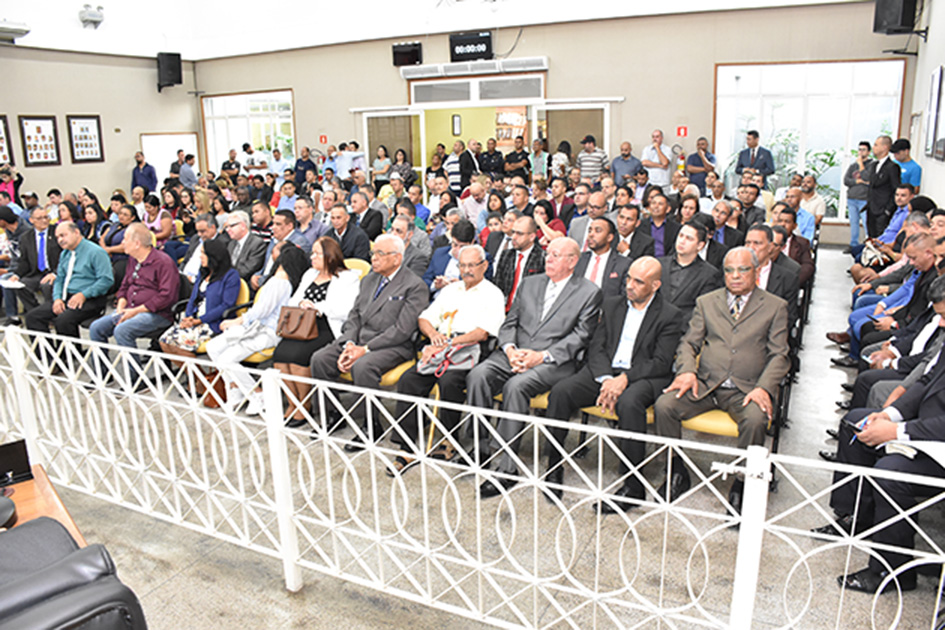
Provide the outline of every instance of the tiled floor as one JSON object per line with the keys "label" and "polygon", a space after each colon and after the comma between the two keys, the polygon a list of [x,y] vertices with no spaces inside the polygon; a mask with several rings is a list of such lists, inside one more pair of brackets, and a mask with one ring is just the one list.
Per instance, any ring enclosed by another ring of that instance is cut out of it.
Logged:
{"label": "tiled floor", "polygon": [[[316,628],[336,626],[348,628],[407,627],[418,629],[482,627],[481,623],[435,610],[403,599],[308,570],[304,572],[305,587],[295,595],[284,590],[281,562],[64,488],[61,495],[89,542],[103,542],[114,557],[122,579],[140,595],[151,628],[174,630],[181,628]],[[792,401],[790,428],[782,434],[781,453],[814,458],[818,450],[835,448],[823,431],[837,424],[834,401],[839,398],[840,384],[851,378],[851,372],[828,367],[834,349],[824,339],[825,331],[844,329],[848,306],[849,281],[844,271],[848,259],[835,250],[822,250],[800,376]],[[684,530],[655,520],[637,525],[644,544],[640,552],[641,578],[633,584],[643,594],[663,593],[664,598],[688,601],[683,576],[692,546]],[[865,627],[870,599],[848,593],[845,605],[857,608],[840,622],[836,618],[838,591],[832,582],[846,558],[824,558],[810,564],[816,610],[799,627]],[[784,578],[792,568],[795,548],[770,536],[765,538],[765,554],[753,627],[777,627],[787,623],[783,606]],[[601,537],[584,537],[573,541],[577,564],[586,573],[573,576],[578,580],[592,579],[590,565],[579,560],[598,558],[601,577],[618,583],[620,563],[618,550],[626,528],[612,516],[601,529]],[[724,593],[730,592],[737,533],[723,528],[706,545],[717,580],[711,580],[702,604],[710,615],[725,619],[729,613]],[[823,471],[797,470],[797,479],[810,490],[826,486],[829,476]],[[579,618],[578,627],[611,626],[611,620],[590,606]],[[779,492],[769,497],[771,510],[790,504],[799,494],[783,481]],[[560,609],[545,601],[533,605],[542,606],[541,623],[556,627],[568,627],[563,621],[555,622]],[[927,577],[915,594],[918,608],[929,608],[933,587]],[[820,524],[823,518],[811,509],[795,517],[798,529]],[[539,518],[548,513],[544,503],[522,510],[522,526],[527,527],[531,512]],[[791,588],[807,595],[807,573],[794,576]],[[656,545],[667,545],[666,565],[657,569],[661,554]],[[567,610],[569,594],[557,595],[562,607]],[[864,560],[864,556],[850,560],[855,570]],[[627,615],[626,622],[640,623],[640,616]],[[591,512],[574,516],[590,523]],[[731,440],[712,438],[719,444],[731,445]],[[493,510],[487,518],[500,523]],[[689,570],[699,576],[699,564]],[[880,605],[881,617],[888,601]],[[656,622],[639,627],[658,627]]]}

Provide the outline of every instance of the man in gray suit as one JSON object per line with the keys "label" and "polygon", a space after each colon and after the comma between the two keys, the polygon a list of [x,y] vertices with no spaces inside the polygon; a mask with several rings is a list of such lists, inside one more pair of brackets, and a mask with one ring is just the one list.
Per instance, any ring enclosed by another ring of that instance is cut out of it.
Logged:
{"label": "man in gray suit", "polygon": [[[390,233],[404,241],[405,247],[403,266],[412,271],[417,277],[422,278],[430,262],[429,240],[425,234],[418,239],[414,235],[414,227],[408,216],[403,214],[393,217]],[[425,252],[419,248],[415,242],[426,242],[427,248]]]}
{"label": "man in gray suit", "polygon": [[[680,342],[676,356],[677,367],[676,377],[655,404],[655,421],[659,435],[676,438],[681,437],[681,421],[713,409],[723,409],[738,423],[738,446],[763,445],[780,382],[789,370],[787,308],[785,300],[755,286],[759,260],[748,247],[735,247],[726,254],[723,264],[725,287],[698,297],[687,331]],[[689,475],[680,457],[673,460],[669,500],[673,501],[689,489]],[[735,481],[729,495],[729,501],[736,510],[741,511],[742,481]],[[658,493],[665,497],[665,483]]]}
{"label": "man in gray suit", "polygon": [[250,217],[246,212],[240,210],[230,212],[224,227],[230,239],[226,246],[230,254],[233,267],[237,270],[241,278],[248,283],[252,275],[263,267],[267,249],[267,243],[261,238],[250,232]]}
{"label": "man in gray suit", "polygon": [[[404,242],[394,234],[383,234],[376,239],[372,259],[372,271],[362,280],[359,294],[338,339],[319,350],[312,356],[310,364],[313,379],[337,380],[342,372],[350,372],[354,385],[378,389],[383,373],[414,357],[413,338],[418,329],[418,317],[429,302],[429,290],[420,278],[403,267]],[[359,449],[358,444],[349,444],[345,448],[350,451]],[[375,424],[374,437],[380,436],[379,427]]]}
{"label": "man in gray suit", "polygon": [[605,196],[603,192],[596,192],[590,195],[587,207],[587,212],[586,216],[574,218],[571,223],[568,230],[568,236],[577,242],[581,251],[588,251],[586,240],[590,224],[594,219],[606,217],[615,223],[616,219],[616,213],[607,213],[608,208]]}
{"label": "man in gray suit", "polygon": [[[467,379],[468,404],[488,409],[492,408],[493,397],[501,391],[503,397],[502,410],[526,415],[532,397],[547,391],[557,382],[577,372],[579,354],[586,348],[597,324],[602,297],[599,289],[591,281],[573,274],[580,252],[576,242],[566,237],[559,237],[549,244],[544,274],[524,278],[498,336],[499,348],[482,363],[471,371]],[[479,448],[487,457],[501,446],[503,451],[497,466],[498,472],[516,474],[515,454],[519,445],[516,437],[522,428],[522,421],[500,419],[497,428],[502,441],[489,440],[487,430],[481,434]],[[480,488],[480,496],[486,498],[494,496],[518,482],[512,477],[484,483]]]}

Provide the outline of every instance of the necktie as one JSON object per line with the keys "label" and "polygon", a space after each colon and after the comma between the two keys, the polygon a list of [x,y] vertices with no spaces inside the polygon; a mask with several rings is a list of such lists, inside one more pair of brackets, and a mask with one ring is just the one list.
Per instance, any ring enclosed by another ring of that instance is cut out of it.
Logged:
{"label": "necktie", "polygon": [[715,240],[721,244],[724,244],[724,227],[720,228],[718,228],[715,235]]}
{"label": "necktie", "polygon": [[236,241],[236,243],[233,254],[232,258],[232,262],[235,264],[238,260],[241,252],[242,243],[240,241]]}
{"label": "necktie", "polygon": [[377,299],[380,294],[390,281],[387,277],[382,276],[382,277],[372,299],[372,301]]}
{"label": "necktie", "polygon": [[595,260],[594,265],[592,268],[590,279],[593,283],[594,282],[599,288],[601,284],[598,280],[598,272],[599,272],[601,256],[599,255],[595,255]]}
{"label": "necktie", "polygon": [[730,312],[734,320],[738,321],[743,304],[742,303],[742,296],[737,296],[734,301],[730,308]]}
{"label": "necktie", "polygon": [[46,231],[39,232],[38,259],[38,268],[40,272],[45,271],[47,267],[46,258]]}
{"label": "necktie", "polygon": [[756,149],[752,149],[751,151],[750,164],[752,166],[754,165],[756,157]]}
{"label": "necktie", "polygon": [[65,301],[68,295],[68,287],[72,277],[76,260],[76,255],[75,251],[69,253],[70,257],[65,278],[64,280],[61,299]]}
{"label": "necktie", "polygon": [[522,261],[523,259],[523,255],[520,251],[517,255],[517,260],[513,278],[513,284],[507,299],[506,312],[508,312],[511,308],[519,282]]}
{"label": "necktie", "polygon": [[499,254],[503,253],[509,246],[511,242],[511,237],[507,236],[506,236],[503,241],[500,249]]}
{"label": "necktie", "polygon": [[542,312],[542,321],[546,318],[558,295],[558,290],[556,286],[549,282],[545,295]]}

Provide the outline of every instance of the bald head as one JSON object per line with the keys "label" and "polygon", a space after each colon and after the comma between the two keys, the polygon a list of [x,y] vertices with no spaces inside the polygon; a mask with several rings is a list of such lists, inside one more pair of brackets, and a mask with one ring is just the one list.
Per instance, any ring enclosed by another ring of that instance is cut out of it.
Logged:
{"label": "bald head", "polygon": [[662,270],[661,263],[653,256],[644,256],[635,260],[628,270],[626,288],[627,298],[635,308],[641,309],[647,305],[661,285],[661,276]]}
{"label": "bald head", "polygon": [[570,276],[578,261],[580,254],[580,248],[576,241],[567,237],[559,237],[551,241],[547,250],[546,269],[546,273],[553,282],[558,282]]}

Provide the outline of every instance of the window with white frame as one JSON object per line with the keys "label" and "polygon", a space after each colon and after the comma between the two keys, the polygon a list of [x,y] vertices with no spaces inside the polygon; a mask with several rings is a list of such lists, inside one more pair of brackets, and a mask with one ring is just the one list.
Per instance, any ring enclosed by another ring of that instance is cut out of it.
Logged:
{"label": "window with white frame", "polygon": [[719,65],[716,69],[717,77],[715,132],[715,152],[720,164],[725,166],[727,187],[735,184],[734,166],[739,151],[745,147],[746,132],[753,129],[759,132],[762,145],[772,151],[777,171],[769,180],[770,190],[785,186],[792,172],[812,172],[818,176],[819,193],[827,200],[828,217],[846,218],[846,191],[842,183],[843,174],[854,158],[858,142],[865,140],[871,143],[880,134],[896,136],[900,122],[904,60],[873,61],[833,62],[791,64]]}
{"label": "window with white frame", "polygon": [[209,169],[218,173],[223,162],[228,159],[229,149],[235,149],[239,154],[244,143],[249,142],[255,149],[270,158],[274,149],[279,148],[285,160],[294,163],[294,149],[293,94],[291,90],[202,97],[202,103]]}

